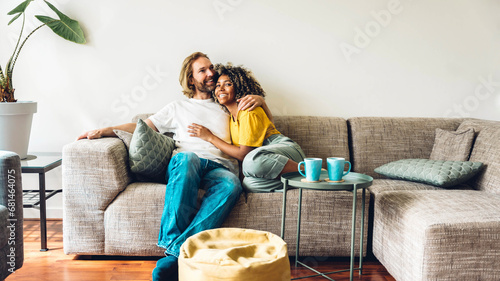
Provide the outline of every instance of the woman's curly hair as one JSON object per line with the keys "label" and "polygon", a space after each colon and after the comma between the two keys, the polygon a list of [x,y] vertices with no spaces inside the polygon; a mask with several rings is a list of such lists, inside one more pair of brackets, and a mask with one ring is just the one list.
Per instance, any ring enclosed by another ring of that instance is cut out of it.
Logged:
{"label": "woman's curly hair", "polygon": [[[247,95],[254,95],[265,96],[265,92],[258,81],[256,80],[251,71],[241,66],[234,66],[230,63],[226,63],[228,65],[216,64],[214,68],[217,73],[219,77],[223,75],[227,75],[233,84],[233,86],[235,89],[235,100],[239,99]],[[213,94],[214,100],[218,103],[217,99],[214,92]],[[222,107],[227,110],[224,106]]]}

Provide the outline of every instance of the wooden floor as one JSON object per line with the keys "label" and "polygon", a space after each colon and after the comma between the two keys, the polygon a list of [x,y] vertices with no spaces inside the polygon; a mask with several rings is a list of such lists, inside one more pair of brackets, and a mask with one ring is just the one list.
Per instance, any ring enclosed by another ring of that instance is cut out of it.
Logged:
{"label": "wooden floor", "polygon": [[[58,220],[47,221],[49,252],[40,252],[40,243],[39,220],[29,220],[24,223],[25,258],[23,267],[8,277],[5,281],[79,281],[132,280],[136,281],[151,280],[151,273],[158,258],[130,257],[98,257],[65,255],[63,251],[62,221]],[[359,276],[358,271],[354,275],[354,280],[364,280],[381,281],[394,280],[377,260],[366,260],[364,264],[363,275]],[[332,259],[324,261],[308,258],[322,272],[335,271],[349,267],[349,259]],[[292,278],[310,275],[313,273],[302,267],[291,266]],[[331,278],[338,281],[349,280],[349,272],[330,274]],[[299,280],[328,280],[322,277],[313,277]]]}

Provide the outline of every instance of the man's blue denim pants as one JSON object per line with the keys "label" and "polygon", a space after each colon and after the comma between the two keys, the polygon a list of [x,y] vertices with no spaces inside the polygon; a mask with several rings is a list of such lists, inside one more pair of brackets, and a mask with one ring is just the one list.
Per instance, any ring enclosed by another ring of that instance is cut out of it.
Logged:
{"label": "man's blue denim pants", "polygon": [[[166,188],[165,201],[158,241],[158,246],[166,249],[165,253],[178,257],[181,246],[187,238],[201,231],[220,227],[238,200],[242,191],[241,184],[237,176],[222,165],[216,162],[198,157],[194,152],[182,152],[175,155],[170,161],[166,176],[168,184]],[[197,196],[200,188],[206,191],[198,210]]]}

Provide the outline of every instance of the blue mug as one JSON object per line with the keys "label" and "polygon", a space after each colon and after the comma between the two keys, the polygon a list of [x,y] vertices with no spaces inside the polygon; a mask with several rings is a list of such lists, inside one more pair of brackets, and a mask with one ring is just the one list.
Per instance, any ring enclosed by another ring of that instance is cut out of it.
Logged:
{"label": "blue mug", "polygon": [[[330,182],[331,181],[341,181],[344,176],[345,176],[350,172],[351,168],[351,164],[349,161],[345,161],[345,158],[333,157],[329,157],[328,159],[327,157],[328,174]],[[350,165],[347,171],[344,171],[345,165],[346,163]]]}
{"label": "blue mug", "polygon": [[[305,177],[307,181],[312,181],[310,182],[319,181],[322,165],[322,159],[320,158],[305,158],[304,161],[300,162],[298,166],[299,173]],[[301,166],[304,166],[305,173],[305,175],[301,169]]]}

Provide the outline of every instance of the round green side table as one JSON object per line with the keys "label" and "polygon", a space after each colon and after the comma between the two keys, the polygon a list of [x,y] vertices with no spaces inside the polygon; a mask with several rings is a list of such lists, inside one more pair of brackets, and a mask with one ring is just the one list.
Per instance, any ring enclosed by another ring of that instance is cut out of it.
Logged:
{"label": "round green side table", "polygon": [[[283,200],[282,215],[281,238],[284,239],[286,209],[287,191],[290,189],[299,189],[298,208],[296,246],[295,267],[299,264],[317,273],[316,275],[306,276],[309,277],[320,275],[332,281],[333,280],[326,275],[346,271],[344,270],[322,273],[310,267],[299,261],[300,232],[302,193],[303,189],[322,191],[351,191],[353,196],[352,211],[351,253],[350,256],[350,280],[353,280],[353,271],[358,269],[361,276],[362,272],[363,246],[365,206],[365,194],[366,188],[372,185],[373,178],[363,174],[352,172],[343,177],[343,182],[328,182],[324,180],[328,178],[327,171],[321,171],[320,182],[306,182],[304,177],[298,172],[283,174],[281,180],[283,183]],[[362,191],[361,233],[360,244],[360,252],[359,267],[354,269],[354,253],[355,231],[357,196],[358,188]],[[299,277],[301,279],[306,277]]]}

